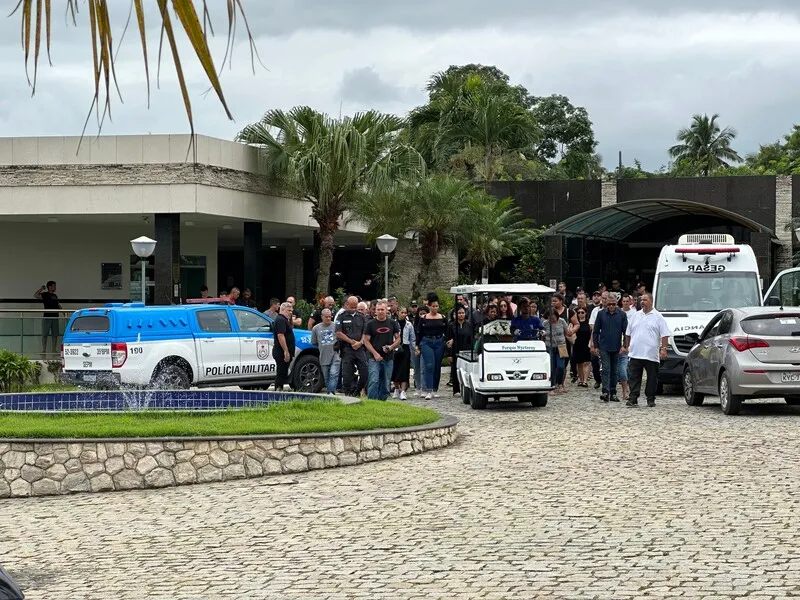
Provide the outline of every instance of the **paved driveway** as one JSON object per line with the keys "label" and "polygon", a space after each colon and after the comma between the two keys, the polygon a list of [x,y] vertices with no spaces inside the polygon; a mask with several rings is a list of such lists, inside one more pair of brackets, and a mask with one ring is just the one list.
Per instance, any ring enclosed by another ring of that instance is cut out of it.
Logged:
{"label": "paved driveway", "polygon": [[800,410],[781,404],[747,406],[740,417],[724,417],[717,405],[690,409],[679,397],[664,398],[655,409],[602,405],[593,392],[571,393],[542,410],[520,405],[491,406],[484,412],[469,411],[453,398],[434,399],[427,404],[462,417],[461,440],[453,447],[413,457],[285,477],[146,491],[0,501],[0,562],[16,576],[30,599],[340,599],[530,598],[534,599],[712,597],[784,598],[800,595]]}

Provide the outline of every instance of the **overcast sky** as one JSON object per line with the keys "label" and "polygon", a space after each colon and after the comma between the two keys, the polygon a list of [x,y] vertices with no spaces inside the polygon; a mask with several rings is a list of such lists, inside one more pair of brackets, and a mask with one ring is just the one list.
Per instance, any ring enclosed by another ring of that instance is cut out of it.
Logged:
{"label": "overcast sky", "polygon": [[[798,97],[800,90],[800,3],[795,0],[672,0],[664,2],[574,0],[560,3],[536,0],[413,0],[385,3],[370,0],[245,0],[244,5],[265,68],[257,65],[253,75],[243,35],[239,34],[232,67],[223,72],[223,87],[236,121],[228,121],[216,98],[203,94],[207,87],[195,62],[186,60],[197,132],[228,139],[249,122],[257,120],[266,110],[304,104],[335,114],[374,108],[401,114],[426,100],[422,88],[431,74],[452,64],[479,63],[497,66],[536,95],[563,94],[589,111],[606,167],[614,167],[620,149],[627,165],[639,157],[645,168],[656,169],[667,162],[666,148],[673,143],[676,130],[688,124],[693,113],[721,113],[721,124],[735,127],[740,133],[733,146],[743,155],[775,140],[800,121]],[[0,20],[2,92],[0,96],[0,136],[76,135],[81,132],[92,95],[91,62],[86,11],[78,15],[78,28],[65,24],[60,2],[54,2],[52,68],[43,61],[36,95],[31,99],[19,46],[19,15]],[[152,92],[149,111],[137,32],[128,31],[116,69],[124,102],[113,102],[113,122],[103,126],[104,134],[184,133],[189,130],[170,59],[162,61],[161,89]],[[154,72],[158,35],[155,11],[151,9],[149,32],[152,67]],[[224,51],[224,14],[218,12],[215,56],[220,60]],[[128,13],[128,2],[119,0],[111,18],[122,28]],[[210,0],[217,10],[226,3]]]}

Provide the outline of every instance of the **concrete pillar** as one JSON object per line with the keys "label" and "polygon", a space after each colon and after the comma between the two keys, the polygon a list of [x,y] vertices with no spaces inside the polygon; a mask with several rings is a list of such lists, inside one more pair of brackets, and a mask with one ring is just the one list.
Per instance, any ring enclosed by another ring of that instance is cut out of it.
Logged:
{"label": "concrete pillar", "polygon": [[245,222],[243,231],[244,235],[243,251],[243,273],[244,277],[242,285],[250,288],[259,307],[266,307],[267,299],[262,298],[262,268],[261,261],[262,239],[262,222]]}
{"label": "concrete pillar", "polygon": [[154,276],[155,280],[154,293],[154,303],[158,305],[166,305],[180,303],[180,214],[156,214],[154,222],[154,235],[157,242],[154,257]]}
{"label": "concrete pillar", "polygon": [[303,281],[304,277],[303,268],[303,253],[301,244],[299,239],[289,239],[286,243],[286,296],[293,296],[298,299],[303,297]]}
{"label": "concrete pillar", "polygon": [[604,207],[617,204],[617,181],[603,181],[601,184],[601,207]]}
{"label": "concrete pillar", "polygon": [[781,243],[775,247],[776,256],[774,261],[776,273],[772,274],[773,278],[781,270],[792,268],[792,253],[794,233],[791,228],[787,229],[792,220],[793,215],[792,198],[792,187],[793,177],[789,175],[780,175],[776,177],[775,220],[774,232]]}

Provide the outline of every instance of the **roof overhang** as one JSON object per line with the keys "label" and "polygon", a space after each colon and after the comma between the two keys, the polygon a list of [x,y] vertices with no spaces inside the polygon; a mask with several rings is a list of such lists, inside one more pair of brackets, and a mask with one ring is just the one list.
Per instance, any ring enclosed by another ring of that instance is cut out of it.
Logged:
{"label": "roof overhang", "polygon": [[663,220],[675,217],[695,217],[699,216],[716,217],[746,228],[754,232],[769,234],[774,241],[779,241],[772,230],[753,220],[728,210],[693,201],[669,199],[642,199],[622,202],[587,211],[570,217],[546,230],[543,235],[550,236],[578,237],[614,241],[623,241],[638,230]]}

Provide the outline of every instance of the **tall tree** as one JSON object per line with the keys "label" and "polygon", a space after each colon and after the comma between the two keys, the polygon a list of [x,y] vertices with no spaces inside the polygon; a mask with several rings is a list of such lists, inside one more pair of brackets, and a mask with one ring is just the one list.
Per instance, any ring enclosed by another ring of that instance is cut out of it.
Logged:
{"label": "tall tree", "polygon": [[484,268],[493,268],[501,259],[512,255],[526,244],[532,233],[532,221],[523,217],[522,211],[512,198],[498,199],[481,189],[474,192],[471,196],[467,211],[470,216],[465,221],[462,231],[463,246],[466,251],[464,260],[470,267],[471,274],[476,278],[480,276]]}
{"label": "tall tree", "polygon": [[746,162],[756,173],[773,175],[784,174],[800,174],[800,125],[793,125],[792,131],[783,137],[783,142],[779,141],[771,144],[760,146],[759,151],[747,157]]}
{"label": "tall tree", "polygon": [[[441,172],[449,171],[454,157],[464,164],[469,178],[487,181],[494,179],[498,173],[497,165],[502,154],[531,150],[538,135],[538,130],[527,105],[528,95],[522,86],[512,87],[508,82],[508,77],[496,68],[479,65],[469,65],[461,67],[450,67],[447,71],[434,74],[428,84],[429,102],[411,111],[409,118],[409,138],[420,151],[432,169]],[[474,155],[481,157],[474,162],[469,162]]]}
{"label": "tall tree", "polygon": [[552,96],[534,98],[532,112],[535,120],[541,131],[541,136],[535,148],[535,158],[551,164],[559,164],[568,178],[587,178],[599,176],[595,151],[597,144],[594,135],[592,123],[585,108],[574,106],[564,95],[550,95]]}
{"label": "tall tree", "polygon": [[272,182],[311,202],[311,214],[319,226],[319,267],[316,286],[318,293],[327,293],[334,247],[334,237],[339,228],[342,216],[362,195],[374,193],[390,187],[399,180],[413,179],[423,174],[425,169],[424,161],[417,151],[399,140],[398,135],[406,125],[404,120],[396,116],[370,111],[339,119],[335,119],[304,105],[285,112],[281,110],[269,110],[259,122],[246,127],[237,135],[238,140],[261,148]]}
{"label": "tall tree", "polygon": [[[176,34],[179,30],[172,20],[177,20],[229,119],[233,119],[224,96],[215,65],[208,45],[207,30],[213,32],[207,0],[202,0],[202,22],[198,14],[194,0],[156,0],[156,21],[161,24],[161,40],[166,39],[175,68],[191,130],[194,134],[193,113]],[[114,47],[114,40],[121,40],[127,28],[111,22],[108,0],[85,0],[90,28],[90,40],[92,49],[94,93],[91,106],[98,110],[98,122],[102,127],[103,117],[111,115],[112,87],[119,91],[115,61],[119,47]],[[33,94],[36,90],[43,29],[46,53],[49,61],[51,48],[51,0],[19,0],[12,14],[18,11],[21,18],[22,40],[26,72]],[[227,5],[228,39],[223,65],[233,47],[233,34],[240,17],[244,23],[250,44],[251,61],[258,56],[241,2],[229,0]],[[150,91],[149,57],[146,36],[147,11],[142,0],[131,0],[128,23],[134,14],[141,43],[148,96]],[[76,26],[79,9],[78,0],[65,0],[67,14]],[[31,54],[33,58],[33,75],[31,80],[28,70]],[[118,39],[114,34],[124,30]],[[157,55],[161,58],[161,47]]]}
{"label": "tall tree", "polygon": [[676,164],[692,165],[697,174],[707,176],[720,167],[728,167],[733,163],[742,162],[742,157],[730,146],[737,134],[734,128],[727,127],[722,130],[717,122],[718,114],[712,116],[695,114],[689,127],[681,129],[677,134],[676,138],[679,143],[669,148],[669,154],[674,160]]}

